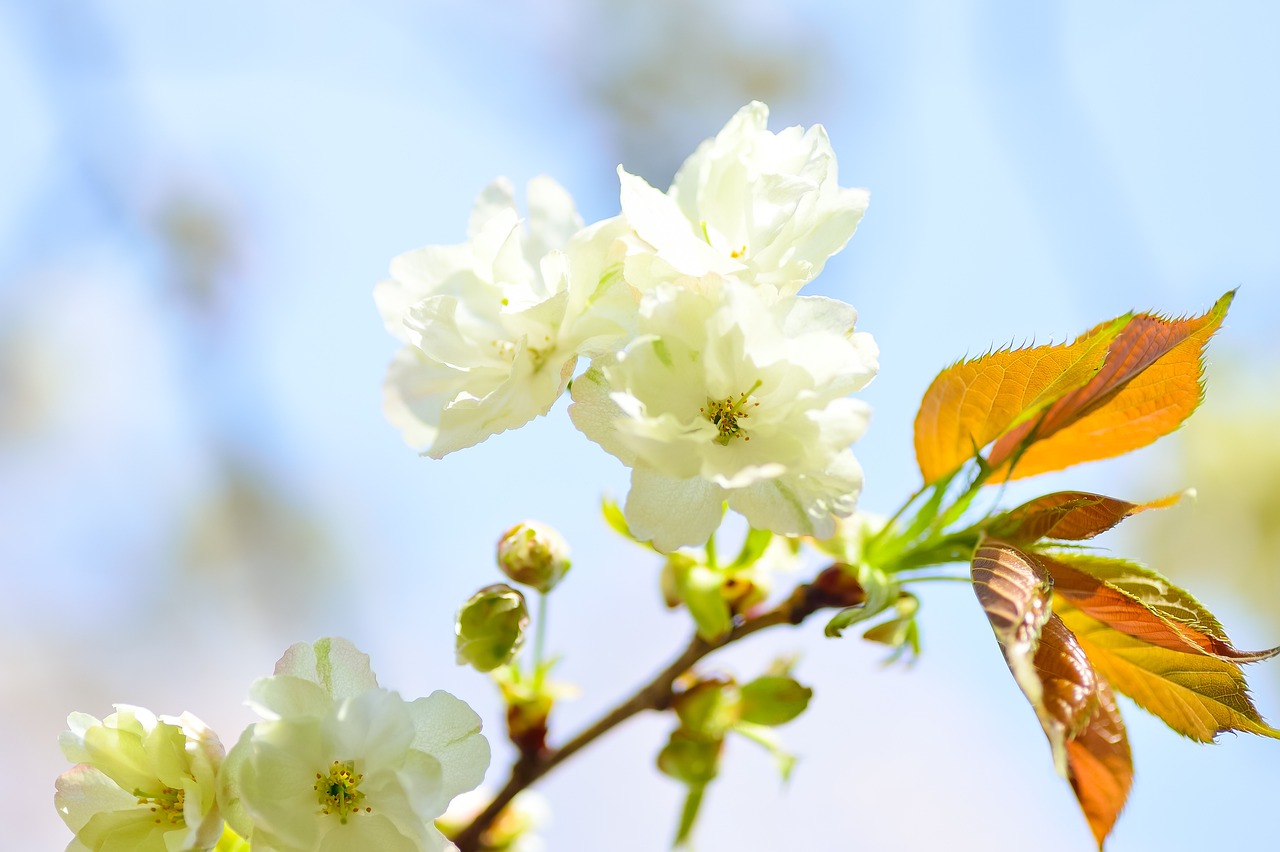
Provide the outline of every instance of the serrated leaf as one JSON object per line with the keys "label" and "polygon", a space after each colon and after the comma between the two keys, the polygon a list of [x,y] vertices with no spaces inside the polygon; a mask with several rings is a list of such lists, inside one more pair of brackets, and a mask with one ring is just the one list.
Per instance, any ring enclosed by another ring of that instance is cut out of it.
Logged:
{"label": "serrated leaf", "polygon": [[1132,758],[1125,727],[1112,690],[1104,679],[1098,679],[1096,695],[1097,701],[1096,711],[1084,730],[1066,744],[1069,779],[1082,810],[1101,849],[1125,804],[1132,784],[1133,774]]}
{"label": "serrated leaf", "polygon": [[970,567],[974,591],[986,614],[1014,679],[1032,706],[1050,742],[1056,770],[1067,777],[1065,741],[1087,721],[1088,701],[1093,685],[1093,672],[1051,611],[1052,579],[1035,558],[1002,541],[987,539],[977,548]]}
{"label": "serrated leaf", "polygon": [[950,474],[994,440],[1071,391],[1085,385],[1102,366],[1108,347],[1130,318],[1126,316],[1097,326],[1071,343],[995,351],[954,365],[939,373],[924,395],[914,424],[914,439],[917,461],[925,483],[934,483]]}
{"label": "serrated leaf", "polygon": [[1114,457],[1147,445],[1177,428],[1198,406],[1202,398],[1203,353],[1206,342],[1222,324],[1235,291],[1225,294],[1209,311],[1199,317],[1175,319],[1145,313],[1133,317],[1110,343],[1102,368],[1085,384],[1069,391],[1039,414],[998,438],[987,459],[987,464],[998,471],[992,481],[1015,479],[1061,469],[1084,462]]}
{"label": "serrated leaf", "polygon": [[1133,503],[1089,492],[1066,491],[1049,494],[1032,500],[993,519],[987,530],[991,536],[1015,543],[1029,544],[1044,538],[1075,541],[1089,539],[1110,529],[1129,516],[1148,509],[1168,507],[1181,499],[1181,494],[1142,504]]}
{"label": "serrated leaf", "polygon": [[1232,645],[1220,622],[1192,596],[1156,573],[1124,560],[1066,552],[1037,555],[1055,580],[1054,592],[1090,616],[1117,630],[1153,645],[1175,651],[1199,653],[1234,663],[1256,662],[1280,654],[1280,647],[1257,652],[1241,651]]}
{"label": "serrated leaf", "polygon": [[1054,596],[1055,611],[1072,632],[1096,669],[1112,686],[1179,733],[1201,742],[1211,742],[1218,734],[1228,731],[1242,731],[1280,739],[1280,732],[1265,723],[1252,703],[1243,674],[1236,663],[1188,650],[1180,651],[1153,645],[1091,617],[1062,596]]}

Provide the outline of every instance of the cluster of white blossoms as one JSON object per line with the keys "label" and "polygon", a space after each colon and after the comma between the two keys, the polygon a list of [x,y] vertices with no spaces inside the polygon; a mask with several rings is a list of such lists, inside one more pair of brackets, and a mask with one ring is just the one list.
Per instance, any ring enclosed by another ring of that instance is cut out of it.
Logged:
{"label": "cluster of white blossoms", "polygon": [[440,690],[411,702],[377,685],[367,657],[345,640],[336,638],[290,647],[271,676],[253,683],[249,705],[264,719],[249,727],[226,756],[218,739],[195,716],[157,717],[140,708],[122,705],[103,722],[80,712],[72,715],[60,741],[67,758],[79,764],[56,780],[55,806],[75,835],[66,852],[169,852],[216,849],[220,852],[316,852],[320,850],[386,850],[390,852],[436,852],[454,847],[433,825],[456,796],[481,783],[491,757],[479,717],[462,701]]}
{"label": "cluster of white blossoms", "polygon": [[[463,246],[430,246],[398,257],[374,295],[387,328],[404,342],[385,379],[385,412],[410,443],[436,459],[545,414],[572,381],[570,419],[583,433],[633,470],[625,512],[632,533],[663,551],[704,543],[718,526],[726,502],[759,530],[829,538],[836,518],[852,514],[863,477],[849,445],[866,429],[867,407],[847,395],[866,386],[878,369],[878,351],[869,334],[855,331],[856,311],[839,300],[797,295],[853,234],[869,201],[867,191],[839,187],[835,157],[822,126],[767,131],[768,107],[752,102],[686,160],[666,194],[619,168],[621,215],[584,227],[565,191],[545,177],[530,182],[527,221],[517,214],[510,185],[498,180],[479,196]],[[574,378],[580,356],[591,360],[587,370]]]}

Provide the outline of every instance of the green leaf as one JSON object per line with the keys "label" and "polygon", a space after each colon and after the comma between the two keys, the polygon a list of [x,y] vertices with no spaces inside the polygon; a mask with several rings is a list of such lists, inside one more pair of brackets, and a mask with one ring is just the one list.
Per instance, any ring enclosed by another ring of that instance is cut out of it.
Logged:
{"label": "green leaf", "polygon": [[606,522],[615,532],[632,541],[637,541],[630,530],[621,507],[611,499],[605,496],[602,500],[601,506],[602,514]]}
{"label": "green leaf", "polygon": [[749,722],[739,722],[734,726],[733,730],[768,750],[773,759],[784,784],[789,781],[791,773],[796,762],[795,756],[783,750],[781,746],[781,741],[776,732],[769,727],[753,724]]}
{"label": "green leaf", "polygon": [[854,624],[872,618],[889,608],[899,597],[899,585],[889,574],[878,568],[865,564],[859,564],[853,571],[859,584],[866,594],[866,601],[859,605],[845,608],[832,617],[823,630],[828,637],[840,637],[844,629]]}
{"label": "green leaf", "polygon": [[715,641],[726,635],[732,629],[732,611],[722,592],[723,575],[719,572],[697,563],[686,564],[680,560],[680,564],[673,562],[676,595],[684,604],[694,621],[697,634],[706,641]]}
{"label": "green leaf", "polygon": [[811,688],[803,686],[791,677],[779,676],[762,676],[744,685],[740,688],[740,718],[750,724],[769,726],[781,725],[794,719],[806,709],[813,693]]}
{"label": "green leaf", "polygon": [[756,563],[764,553],[773,537],[773,533],[768,530],[759,530],[751,528],[744,539],[742,547],[734,562],[729,566],[731,570],[735,570],[748,567]]}
{"label": "green leaf", "polygon": [[895,605],[897,616],[867,629],[862,636],[866,640],[881,643],[893,648],[893,652],[885,662],[886,664],[894,662],[910,649],[912,658],[918,657],[920,653],[919,631],[916,616],[919,609],[919,600],[914,594],[902,591]]}

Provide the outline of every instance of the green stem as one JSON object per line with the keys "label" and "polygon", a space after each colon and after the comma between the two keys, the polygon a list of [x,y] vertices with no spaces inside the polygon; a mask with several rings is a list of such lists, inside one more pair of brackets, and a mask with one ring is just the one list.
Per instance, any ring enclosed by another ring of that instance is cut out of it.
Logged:
{"label": "green stem", "polygon": [[682,810],[676,837],[674,843],[674,847],[681,847],[687,842],[694,826],[702,801],[706,785],[689,786]]}
{"label": "green stem", "polygon": [[534,694],[540,694],[543,687],[545,643],[549,594],[539,591],[537,611],[537,623],[535,627],[535,637],[533,651],[533,690]]}
{"label": "green stem", "polygon": [[893,526],[898,519],[904,514],[909,507],[933,485],[926,483],[911,495],[907,499],[885,523],[882,527],[867,540],[862,548],[864,553],[870,552],[874,547]]}

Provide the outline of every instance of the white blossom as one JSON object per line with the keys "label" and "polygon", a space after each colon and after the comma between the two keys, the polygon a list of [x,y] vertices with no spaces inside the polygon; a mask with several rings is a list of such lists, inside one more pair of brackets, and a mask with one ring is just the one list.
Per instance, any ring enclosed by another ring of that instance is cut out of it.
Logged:
{"label": "white blossom", "polygon": [[834,518],[853,512],[863,473],[849,446],[866,428],[867,407],[846,395],[865,386],[877,371],[878,350],[869,335],[855,331],[856,311],[844,302],[818,297],[763,298],[758,291],[735,280],[711,276],[656,286],[640,303],[639,336],[617,354],[600,358],[573,384],[570,417],[581,431],[632,469],[631,488],[624,509],[632,533],[663,551],[704,543],[719,523],[724,503],[743,514],[754,527],[786,534],[828,537],[834,532]]}
{"label": "white blossom", "polygon": [[870,198],[866,190],[839,187],[836,159],[823,126],[787,128],[777,134],[767,131],[768,107],[754,101],[735,114],[715,138],[703,142],[683,164],[666,195],[620,168],[622,212],[635,234],[629,239],[625,276],[635,287],[684,275],[698,277],[711,273],[737,277],[754,285],[771,287],[785,295],[792,295],[821,272],[828,258],[842,249],[856,229]]}
{"label": "white blossom", "polygon": [[343,639],[324,639],[312,646],[294,645],[276,667],[276,675],[254,682],[249,704],[264,720],[251,725],[228,755],[223,772],[222,798],[229,823],[258,852],[321,852],[374,849],[392,852],[436,852],[452,846],[433,825],[455,795],[478,786],[489,763],[489,747],[480,730],[480,719],[465,703],[442,691],[411,702],[377,685],[365,656]]}
{"label": "white blossom", "polygon": [[224,826],[218,805],[216,776],[224,751],[216,735],[189,712],[178,717],[158,716],[141,707],[119,704],[115,712],[101,721],[85,713],[72,713],[59,742],[66,757],[78,765],[56,779],[55,805],[64,822],[77,834],[67,851],[130,849],[140,852],[169,852],[173,850],[209,850],[217,843]]}
{"label": "white blossom", "polygon": [[621,248],[613,245],[623,226],[611,219],[584,230],[567,192],[545,176],[529,182],[529,221],[521,223],[509,183],[501,179],[490,185],[478,198],[468,227],[468,243],[454,246],[430,246],[398,256],[391,262],[391,277],[375,287],[374,297],[388,330],[407,345],[395,356],[384,384],[384,411],[410,444],[437,458],[523,424],[549,410],[572,376],[579,353],[592,354],[625,330],[627,296],[620,304],[612,294],[621,278]]}

